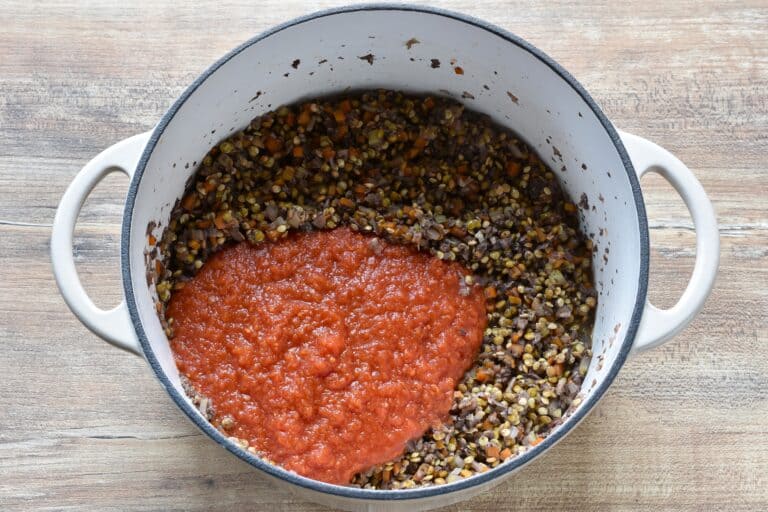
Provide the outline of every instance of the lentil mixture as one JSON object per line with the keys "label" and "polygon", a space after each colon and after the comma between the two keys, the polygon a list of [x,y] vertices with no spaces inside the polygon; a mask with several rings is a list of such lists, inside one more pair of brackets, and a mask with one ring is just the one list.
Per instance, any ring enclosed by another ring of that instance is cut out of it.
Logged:
{"label": "lentil mixture", "polygon": [[[349,484],[365,488],[396,489],[450,482],[486,471],[535,446],[581,402],[579,392],[591,357],[590,336],[597,301],[591,271],[592,243],[578,229],[578,207],[564,194],[552,170],[512,132],[450,99],[379,90],[341,98],[319,99],[283,107],[254,119],[245,129],[220,142],[207,154],[176,207],[159,243],[149,234],[154,280],[159,299],[158,311],[169,338],[174,339],[175,318],[165,313],[169,300],[189,283],[213,253],[243,240],[253,245],[282,240],[292,233],[345,228],[394,244],[405,245],[447,262],[458,262],[468,270],[461,293],[469,296],[476,285],[484,290],[487,323],[476,359],[455,388],[449,420],[410,441],[400,455],[356,474]],[[220,417],[206,394],[187,381],[186,390],[207,417],[226,432],[231,418]],[[245,448],[258,452],[247,440],[234,437]]]}

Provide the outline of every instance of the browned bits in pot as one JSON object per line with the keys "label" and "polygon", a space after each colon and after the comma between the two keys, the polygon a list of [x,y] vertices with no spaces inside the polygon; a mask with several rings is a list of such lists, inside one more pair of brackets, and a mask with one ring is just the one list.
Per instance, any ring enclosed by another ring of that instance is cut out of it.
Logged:
{"label": "browned bits in pot", "polygon": [[[365,488],[392,489],[448,483],[492,468],[540,443],[580,400],[578,396],[591,356],[590,334],[597,300],[591,273],[592,244],[578,230],[578,207],[562,190],[552,170],[513,133],[447,98],[413,96],[381,89],[343,98],[319,99],[280,108],[254,119],[245,129],[220,142],[207,154],[174,210],[158,246],[160,262],[154,275],[162,318],[166,301],[201,267],[209,256],[226,244],[247,240],[251,244],[283,238],[290,232],[329,229],[342,226],[395,243],[409,245],[441,259],[460,262],[473,271],[465,286],[480,285],[485,291],[488,324],[478,359],[457,387],[450,421],[412,442],[400,458],[357,475],[352,484]],[[188,392],[222,430],[231,428],[231,417],[215,418],[212,405],[190,388]],[[162,319],[168,336],[172,336],[173,319]]]}

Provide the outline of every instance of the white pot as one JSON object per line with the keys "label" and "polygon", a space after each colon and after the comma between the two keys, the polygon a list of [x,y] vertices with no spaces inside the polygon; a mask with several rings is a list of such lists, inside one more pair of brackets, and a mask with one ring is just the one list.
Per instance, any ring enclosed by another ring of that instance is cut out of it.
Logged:
{"label": "white pot", "polygon": [[[64,195],[55,218],[51,247],[54,273],[65,301],[85,325],[108,342],[146,358],[173,401],[206,435],[280,484],[313,501],[348,510],[416,510],[445,505],[474,496],[505,479],[551,447],[580,422],[603,395],[630,353],[654,347],[680,331],[700,310],[713,285],[720,255],[715,215],[706,194],[690,170],[670,153],[645,139],[616,130],[588,94],[563,68],[525,41],[497,27],[466,16],[430,8],[404,5],[365,5],[324,11],[283,24],[245,43],[218,61],[189,86],[151,132],[134,136],[105,150],[82,169]],[[552,434],[530,451],[485,473],[447,485],[398,491],[374,491],[331,485],[302,477],[267,463],[231,443],[202,417],[183,392],[168,342],[156,315],[154,287],[147,284],[145,261],[148,225],[158,239],[198,162],[218,140],[245,126],[252,118],[282,104],[343,91],[378,87],[449,95],[516,131],[556,170],[569,196],[582,205],[582,226],[597,245],[593,267],[599,295],[593,338],[594,355],[584,386],[582,404]],[[110,312],[97,308],[87,296],[77,276],[72,253],[72,235],[80,207],[92,188],[107,174],[117,169],[132,177],[124,213],[121,248],[124,301]],[[652,170],[667,179],[682,197],[694,220],[697,239],[697,256],[691,281],[677,305],[667,310],[657,309],[646,300],[650,236],[638,177]],[[456,74],[452,62],[465,73]],[[418,43],[406,45],[414,37]]]}

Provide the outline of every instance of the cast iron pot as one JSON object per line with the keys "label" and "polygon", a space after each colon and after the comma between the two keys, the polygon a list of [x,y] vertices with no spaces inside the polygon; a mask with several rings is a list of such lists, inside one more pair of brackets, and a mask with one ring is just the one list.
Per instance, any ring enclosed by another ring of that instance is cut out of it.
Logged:
{"label": "cast iron pot", "polygon": [[[110,343],[145,358],[176,406],[209,437],[277,483],[313,501],[348,510],[405,510],[426,509],[467,499],[499,483],[555,445],[585,417],[604,394],[630,353],[653,348],[683,329],[700,310],[713,285],[718,265],[719,241],[714,211],[703,189],[690,170],[666,150],[642,138],[616,130],[582,86],[556,62],[525,41],[500,28],[465,15],[412,5],[362,5],[324,11],[279,25],[231,51],[202,74],[179,97],[152,131],[119,142],[94,158],[77,174],[63,197],[55,218],[51,245],[54,273],[65,302],[87,327]],[[174,203],[182,196],[186,182],[210,147],[232,132],[245,127],[252,118],[281,105],[317,96],[378,87],[451,96],[518,132],[556,170],[568,195],[581,205],[582,230],[591,235],[596,246],[593,268],[599,294],[593,337],[594,356],[584,382],[581,404],[539,445],[489,471],[447,485],[392,491],[376,491],[333,485],[306,478],[266,462],[229,441],[203,418],[183,392],[168,342],[156,314],[154,284],[147,279],[148,228],[159,240]],[[73,228],[84,200],[103,177],[114,170],[126,173],[131,179],[122,222],[121,255],[124,302],[107,312],[95,306],[86,294],[76,273],[72,249]],[[690,282],[676,306],[662,311],[646,301],[649,259],[649,235],[639,176],[655,171],[669,181],[686,203],[695,224],[697,247],[695,267]]]}

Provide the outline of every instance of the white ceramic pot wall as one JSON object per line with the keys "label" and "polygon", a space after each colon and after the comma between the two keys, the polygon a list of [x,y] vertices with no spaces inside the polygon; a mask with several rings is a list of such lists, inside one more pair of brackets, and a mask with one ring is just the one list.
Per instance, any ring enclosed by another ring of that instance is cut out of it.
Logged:
{"label": "white ceramic pot wall", "polygon": [[[188,88],[150,133],[137,135],[102,152],[78,174],[63,197],[55,221],[52,242],[53,271],[66,302],[83,323],[112,344],[144,356],[177,406],[212,439],[274,480],[310,500],[350,510],[416,510],[449,504],[472,496],[496,484],[551,447],[584,417],[606,390],[631,351],[654,347],[682,329],[700,310],[713,284],[718,264],[719,243],[713,208],[693,174],[676,157],[642,138],[616,131],[584,89],[563,69],[538,50],[504,30],[463,15],[423,7],[394,5],[367,5],[325,11],[281,25],[249,41],[217,62]],[[147,229],[159,239],[173,207],[198,163],[216,142],[248,124],[250,119],[283,104],[344,91],[379,87],[447,95],[519,133],[556,171],[567,193],[581,206],[582,227],[596,245],[593,267],[599,295],[593,338],[594,357],[586,377],[582,404],[544,441],[526,453],[483,474],[443,486],[400,491],[367,491],[317,482],[272,466],[234,445],[208,424],[184,395],[168,343],[155,312],[155,289],[146,279]],[[121,251],[125,302],[111,311],[101,311],[87,297],[77,277],[72,256],[72,235],[79,208],[98,180],[115,169],[132,177],[124,215]],[[659,172],[678,190],[692,214],[697,234],[697,258],[691,282],[676,307],[659,311],[646,301],[649,253],[648,228],[638,177],[649,170]]]}

